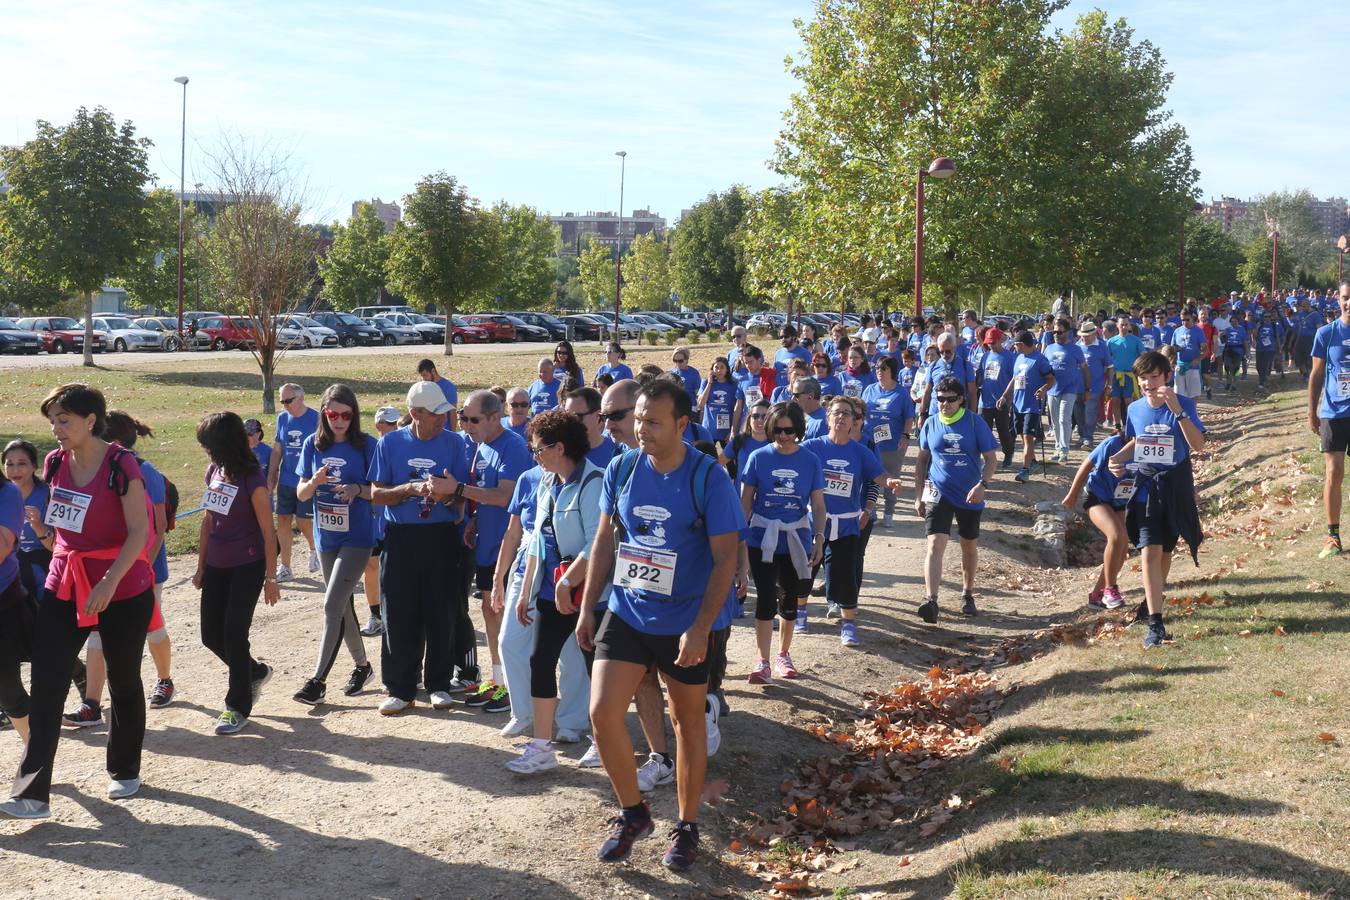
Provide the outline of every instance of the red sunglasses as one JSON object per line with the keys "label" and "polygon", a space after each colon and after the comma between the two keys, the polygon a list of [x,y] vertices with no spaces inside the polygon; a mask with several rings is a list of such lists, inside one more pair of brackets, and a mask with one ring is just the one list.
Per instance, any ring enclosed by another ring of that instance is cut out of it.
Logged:
{"label": "red sunglasses", "polygon": [[325,417],[331,421],[349,421],[352,417],[351,411],[339,411],[326,409],[324,412]]}

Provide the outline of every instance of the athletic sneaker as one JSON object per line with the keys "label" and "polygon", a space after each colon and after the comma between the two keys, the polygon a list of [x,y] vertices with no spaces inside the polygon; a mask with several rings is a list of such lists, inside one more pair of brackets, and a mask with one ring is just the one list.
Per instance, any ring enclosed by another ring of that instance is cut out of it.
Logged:
{"label": "athletic sneaker", "polygon": [[1099,590],[1094,590],[1089,594],[1088,601],[1088,606],[1095,608],[1105,608],[1103,600],[1103,591]]}
{"label": "athletic sneaker", "polygon": [[718,723],[720,709],[717,703],[713,702],[713,698],[706,698],[705,703],[705,716],[707,756],[710,758],[716,754],[720,748],[722,740]]}
{"label": "athletic sneaker", "polygon": [[450,694],[463,694],[477,689],[477,681],[456,676],[457,677],[452,678],[448,691]]}
{"label": "athletic sneaker", "polygon": [[252,695],[253,703],[256,704],[261,696],[263,687],[270,681],[274,673],[274,669],[270,665],[260,662],[259,664],[263,667],[264,673],[254,678],[252,684]]}
{"label": "athletic sneaker", "polygon": [[365,666],[355,667],[343,689],[343,694],[347,696],[354,696],[361,692],[367,682],[373,675],[373,666],[368,662]]}
{"label": "athletic sneaker", "polygon": [[445,710],[450,708],[454,702],[450,694],[445,691],[431,691],[429,697],[430,703],[434,709],[441,710]]}
{"label": "athletic sneaker", "polygon": [[1010,468],[1013,463],[1013,454],[1005,454],[1002,461],[1002,468]]}
{"label": "athletic sneaker", "polygon": [[1319,558],[1324,559],[1335,557],[1339,555],[1342,551],[1342,546],[1339,537],[1332,536],[1328,536],[1323,548],[1319,553]]}
{"label": "athletic sneaker", "polygon": [[597,855],[598,860],[602,862],[618,863],[626,860],[630,856],[633,843],[650,835],[654,828],[649,809],[644,800],[638,813],[633,815],[626,813],[611,818],[607,823],[610,827],[609,837],[602,843]]}
{"label": "athletic sneaker", "polygon": [[854,620],[842,620],[840,630],[840,638],[842,646],[847,647],[858,647],[860,643],[857,633],[857,628]]}
{"label": "athletic sneaker", "polygon": [[141,781],[138,777],[129,779],[111,779],[106,790],[107,798],[115,800],[132,798],[141,788]]}
{"label": "athletic sneaker", "polygon": [[480,683],[474,691],[466,694],[461,698],[465,705],[471,707],[481,707],[486,705],[494,694],[498,686],[489,679]]}
{"label": "athletic sneaker", "polygon": [[289,567],[283,564],[279,564],[276,571],[276,582],[281,583],[291,581],[293,578],[293,574]]}
{"label": "athletic sneaker", "polygon": [[214,733],[219,736],[236,734],[241,731],[247,723],[247,718],[240,715],[236,712],[228,708],[220,714],[214,727]]}
{"label": "athletic sneaker", "polygon": [[826,619],[839,619],[841,616],[841,610],[838,604],[830,601],[827,606]]}
{"label": "athletic sneaker", "polygon": [[532,722],[511,717],[499,732],[500,736],[507,738],[517,737],[532,731]]}
{"label": "athletic sneaker", "polygon": [[932,597],[928,597],[923,604],[918,607],[917,613],[927,624],[935,624],[938,620],[938,604],[936,598]]}
{"label": "athletic sneaker", "polygon": [[30,799],[13,799],[0,803],[0,816],[18,819],[44,819],[50,816],[49,804],[41,801]]}
{"label": "athletic sneaker", "polygon": [[748,682],[751,684],[766,685],[772,683],[772,677],[770,673],[770,667],[767,660],[761,659],[755,665],[748,677]]}
{"label": "athletic sneaker", "polygon": [[559,765],[556,754],[547,744],[540,744],[532,741],[524,747],[520,756],[508,761],[505,766],[509,770],[518,774],[533,774],[555,768]]}
{"label": "athletic sneaker", "polygon": [[1101,599],[1102,604],[1106,609],[1111,610],[1120,608],[1124,602],[1118,587],[1112,586],[1107,586],[1103,591]]}
{"label": "athletic sneaker", "polygon": [[578,761],[578,766],[582,768],[601,768],[603,764],[596,744],[592,735],[590,738],[590,745],[586,751]]}
{"label": "athletic sneaker", "polygon": [[807,608],[806,604],[802,604],[797,611],[794,626],[794,632],[797,634],[804,634],[808,632],[807,617]]}
{"label": "athletic sneaker", "polygon": [[791,679],[798,677],[798,673],[789,654],[785,652],[777,655],[774,661],[774,673],[779,677]]}
{"label": "athletic sneaker", "polygon": [[159,679],[152,690],[148,702],[148,707],[157,709],[167,707],[175,695],[175,688],[172,679]]}
{"label": "athletic sneaker", "polygon": [[680,871],[688,869],[695,861],[699,836],[697,823],[681,821],[667,834],[671,842],[662,859],[662,864],[669,869]]}
{"label": "athletic sneaker", "polygon": [[324,682],[318,679],[310,678],[305,683],[302,688],[293,695],[294,700],[305,705],[316,706],[323,700],[326,694],[326,686]]}
{"label": "athletic sneaker", "polygon": [[642,793],[649,793],[658,786],[673,782],[675,778],[674,762],[668,763],[662,754],[655,752],[650,752],[647,760],[637,771],[637,780],[639,788]]}
{"label": "athletic sneaker", "polygon": [[813,583],[810,595],[814,597],[826,597],[826,587],[823,581]]}
{"label": "athletic sneaker", "polygon": [[373,636],[380,636],[384,634],[385,628],[382,618],[378,618],[372,616],[361,629],[360,633],[364,636],[368,637]]}
{"label": "athletic sneaker", "polygon": [[394,696],[389,696],[382,702],[378,708],[379,713],[384,716],[392,716],[400,714],[406,710],[415,706],[415,701],[402,699]]}
{"label": "athletic sneaker", "polygon": [[1125,626],[1129,627],[1140,624],[1147,624],[1149,620],[1149,612],[1146,600],[1141,600],[1135,614]]}
{"label": "athletic sneaker", "polygon": [[1029,468],[1023,468],[1014,476],[1014,480],[1019,483],[1025,483],[1029,481],[1030,477]]}
{"label": "athletic sneaker", "polygon": [[1164,644],[1171,642],[1171,636],[1166,630],[1162,623],[1154,622],[1150,622],[1147,633],[1143,642],[1143,648],[1148,649],[1158,647]]}
{"label": "athletic sneaker", "polygon": [[103,720],[102,711],[98,704],[86,699],[73,711],[63,714],[62,719],[65,725],[80,728],[102,724]]}
{"label": "athletic sneaker", "polygon": [[975,617],[978,613],[972,591],[964,591],[961,596],[962,604],[960,611],[961,615],[967,617]]}
{"label": "athletic sneaker", "polygon": [[321,573],[321,563],[317,553],[311,553],[308,562],[308,572],[312,574]]}
{"label": "athletic sneaker", "polygon": [[481,710],[487,713],[500,713],[509,711],[511,706],[509,694],[505,687],[498,685],[494,689],[488,700],[481,705]]}

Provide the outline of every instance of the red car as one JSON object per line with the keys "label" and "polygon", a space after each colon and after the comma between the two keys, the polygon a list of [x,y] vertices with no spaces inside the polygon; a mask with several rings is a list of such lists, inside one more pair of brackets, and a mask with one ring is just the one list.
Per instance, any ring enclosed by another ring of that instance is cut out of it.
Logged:
{"label": "red car", "polygon": [[[454,316],[453,340],[454,344],[475,343],[490,343],[492,339],[490,332],[483,327],[468,323],[464,317]],[[443,317],[432,317],[434,321],[439,320],[443,321]]]}
{"label": "red car", "polygon": [[[19,328],[34,332],[41,337],[43,349],[50,353],[64,353],[70,350],[82,353],[85,334],[85,328],[74,319],[67,317],[34,317],[21,319],[16,323]],[[107,343],[107,337],[104,332],[96,330],[93,333],[93,352],[103,352]]]}
{"label": "red car", "polygon": [[197,334],[206,334],[210,341],[209,345],[212,350],[245,349],[255,344],[254,329],[250,319],[242,316],[213,316],[200,319],[196,323]]}
{"label": "red car", "polygon": [[505,316],[488,314],[464,315],[463,320],[466,325],[478,327],[487,332],[491,341],[502,342],[513,342],[517,340],[516,327]]}

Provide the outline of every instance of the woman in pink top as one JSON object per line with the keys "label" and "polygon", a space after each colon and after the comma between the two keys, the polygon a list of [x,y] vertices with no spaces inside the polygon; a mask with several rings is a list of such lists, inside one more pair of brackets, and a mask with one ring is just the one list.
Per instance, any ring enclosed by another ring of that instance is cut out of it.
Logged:
{"label": "woman in pink top", "polygon": [[145,554],[150,533],[149,506],[139,466],[131,453],[98,437],[106,423],[106,401],[98,390],[76,382],[58,387],[41,403],[41,412],[49,421],[59,448],[48,456],[46,472],[52,495],[44,522],[57,533],[43,599],[39,605],[32,650],[30,736],[9,801],[0,805],[0,815],[31,819],[48,817],[52,769],[60,733],[61,705],[68,690],[74,658],[96,625],[102,635],[112,710],[106,761],[111,780],[106,792],[111,799],[126,799],[138,792],[146,708],[140,672],[147,630],[153,610],[152,573]]}

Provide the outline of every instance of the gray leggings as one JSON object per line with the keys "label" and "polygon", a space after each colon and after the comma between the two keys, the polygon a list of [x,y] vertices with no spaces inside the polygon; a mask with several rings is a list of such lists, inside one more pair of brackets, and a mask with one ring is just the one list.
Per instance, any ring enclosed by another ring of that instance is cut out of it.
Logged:
{"label": "gray leggings", "polygon": [[363,667],[369,663],[351,601],[355,588],[361,581],[371,553],[371,547],[344,546],[335,552],[320,551],[320,559],[327,586],[324,601],[324,625],[319,656],[314,677],[325,682],[336,660],[339,645],[344,641],[357,667]]}
{"label": "gray leggings", "polygon": [[[881,463],[889,476],[898,478],[900,476],[904,454],[902,450],[898,449],[893,451],[880,451],[880,458]],[[888,517],[893,515],[897,499],[896,493],[885,487],[884,492],[884,510]]]}

